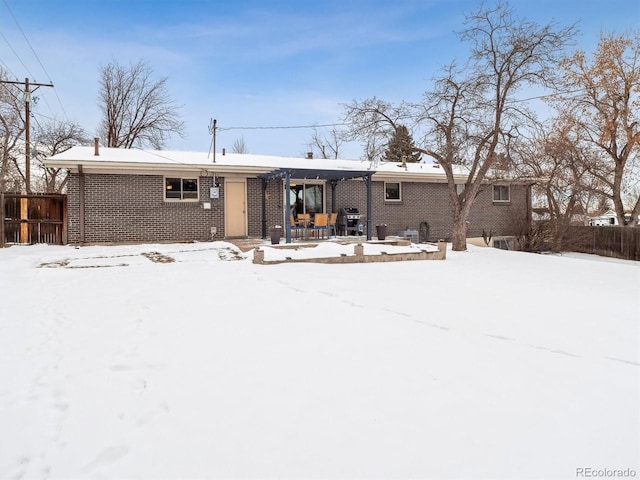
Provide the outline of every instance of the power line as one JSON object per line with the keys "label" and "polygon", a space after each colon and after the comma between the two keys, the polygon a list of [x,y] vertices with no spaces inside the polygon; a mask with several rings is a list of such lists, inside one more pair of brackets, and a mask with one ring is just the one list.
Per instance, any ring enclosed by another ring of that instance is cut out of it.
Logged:
{"label": "power line", "polygon": [[[49,116],[37,111],[33,111],[32,114],[32,116],[33,118],[37,117],[41,117],[49,121],[56,122],[60,120],[58,118]],[[38,125],[41,125],[38,123],[37,121]]]}
{"label": "power line", "polygon": [[1,58],[0,61],[0,63],[9,74],[15,78],[17,78],[15,75],[4,61],[3,62]]}
{"label": "power line", "polygon": [[222,131],[235,130],[258,130],[281,129],[299,129],[320,127],[343,126],[350,125],[345,123],[332,123],[328,124],[303,125],[283,126],[238,126],[222,128],[217,128]]}
{"label": "power line", "polygon": [[[352,125],[349,123],[330,123],[326,124],[297,125],[281,126],[244,126],[222,127],[218,127],[218,130],[222,131],[239,130],[264,130],[287,129],[301,129],[321,127],[347,126]],[[541,99],[576,93],[580,92],[582,89],[576,89],[574,90],[564,91],[541,95],[520,99],[514,99],[513,102],[525,102],[527,101]]]}
{"label": "power line", "polygon": [[[347,126],[352,125],[349,123],[330,123],[326,124],[304,125],[282,126],[243,126],[225,127],[227,128],[219,127],[219,131],[240,130],[261,130],[284,129],[300,129],[322,127]],[[540,95],[522,99],[514,99],[513,102],[524,102],[532,100],[541,99],[576,93],[581,91],[581,89],[575,89],[577,90],[564,91],[548,94]]]}
{"label": "power line", "polygon": [[551,97],[555,97],[563,95],[571,94],[580,92],[583,89],[575,89],[577,90],[564,91],[536,96],[531,97],[522,99],[516,99],[512,101],[517,102],[523,102],[527,101],[547,98]]}
{"label": "power line", "polygon": [[[10,14],[30,49],[51,84],[53,83],[50,75],[40,59],[17,19],[8,4],[7,0],[3,0],[3,2]],[[33,75],[22,61],[22,60],[11,46],[6,38],[2,35],[6,42],[10,47],[14,53],[31,77],[35,77]],[[54,92],[64,116],[68,122],[68,118],[64,107],[56,89],[54,87]],[[46,99],[45,97],[44,100],[52,114],[53,110]]]}
{"label": "power line", "polygon": [[46,69],[40,60],[40,59],[23,30],[12,11],[9,6],[6,0],[2,0],[17,26],[28,45],[41,67],[48,78],[51,84],[51,78]]}
{"label": "power line", "polygon": [[14,49],[2,32],[0,32],[0,34],[11,50],[30,76],[33,77],[35,76],[30,72],[28,68],[24,63],[21,58],[18,54]]}

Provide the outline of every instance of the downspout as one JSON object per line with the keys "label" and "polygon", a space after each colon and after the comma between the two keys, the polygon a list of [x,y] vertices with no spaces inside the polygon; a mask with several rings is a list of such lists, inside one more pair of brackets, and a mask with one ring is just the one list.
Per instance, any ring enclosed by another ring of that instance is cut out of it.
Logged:
{"label": "downspout", "polygon": [[82,165],[78,165],[79,183],[79,240],[80,244],[84,244],[85,240],[85,176]]}

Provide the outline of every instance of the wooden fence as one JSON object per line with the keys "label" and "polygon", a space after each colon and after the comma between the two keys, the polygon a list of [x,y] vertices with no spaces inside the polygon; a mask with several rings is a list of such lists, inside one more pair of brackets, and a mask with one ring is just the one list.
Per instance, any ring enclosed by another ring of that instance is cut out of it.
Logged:
{"label": "wooden fence", "polygon": [[640,260],[640,227],[604,226],[590,227],[592,226],[576,226],[570,228],[569,236],[572,240],[571,244],[572,250],[583,253],[587,253],[638,261]]}
{"label": "wooden fence", "polygon": [[0,220],[0,248],[10,244],[33,244],[37,243],[58,244],[65,244],[67,240],[67,201],[65,195],[44,194],[40,195],[36,194],[31,195],[7,193],[0,193],[0,212],[3,216]]}

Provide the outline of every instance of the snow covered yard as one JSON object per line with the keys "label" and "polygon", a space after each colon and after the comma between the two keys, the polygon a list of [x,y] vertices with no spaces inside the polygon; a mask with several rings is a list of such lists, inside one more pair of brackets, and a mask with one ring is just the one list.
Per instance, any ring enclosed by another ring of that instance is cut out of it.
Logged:
{"label": "snow covered yard", "polygon": [[632,470],[640,476],[640,264],[579,255],[546,256],[471,247],[468,252],[448,252],[447,260],[345,265],[297,264],[255,265],[230,243],[96,247],[15,246],[0,251],[0,479],[371,478],[579,478],[578,469]]}

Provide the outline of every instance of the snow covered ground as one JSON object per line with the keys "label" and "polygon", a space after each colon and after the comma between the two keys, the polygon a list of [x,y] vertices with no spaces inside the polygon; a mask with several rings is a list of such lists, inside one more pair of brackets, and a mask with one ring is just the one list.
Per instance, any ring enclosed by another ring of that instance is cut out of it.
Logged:
{"label": "snow covered ground", "polygon": [[640,264],[581,255],[550,256],[470,247],[468,252],[448,252],[448,260],[338,265],[307,264],[255,265],[229,242],[101,247],[14,246],[0,251],[0,479],[403,478],[580,478],[581,472],[629,470],[640,476]]}

